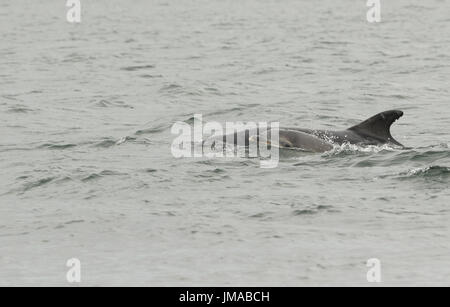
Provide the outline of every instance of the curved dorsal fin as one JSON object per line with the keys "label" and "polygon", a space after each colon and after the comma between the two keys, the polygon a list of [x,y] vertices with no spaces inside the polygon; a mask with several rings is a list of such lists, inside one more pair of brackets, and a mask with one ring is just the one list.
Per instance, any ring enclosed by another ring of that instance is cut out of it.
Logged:
{"label": "curved dorsal fin", "polygon": [[359,124],[348,129],[362,135],[369,136],[384,142],[388,143],[392,143],[399,146],[404,146],[401,144],[393,138],[390,132],[390,128],[393,123],[397,120],[402,117],[404,113],[398,110],[392,110],[380,113],[366,120]]}

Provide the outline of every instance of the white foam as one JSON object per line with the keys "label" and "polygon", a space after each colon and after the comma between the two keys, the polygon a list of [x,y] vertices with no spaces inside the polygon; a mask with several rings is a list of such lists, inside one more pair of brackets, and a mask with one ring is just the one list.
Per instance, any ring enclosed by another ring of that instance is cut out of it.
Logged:
{"label": "white foam", "polygon": [[381,146],[372,145],[364,146],[347,143],[345,143],[341,145],[334,145],[333,149],[323,154],[326,156],[331,156],[342,153],[355,153],[359,152],[370,153],[377,153],[383,151],[394,151],[398,149],[399,148],[394,147],[391,145],[385,144]]}

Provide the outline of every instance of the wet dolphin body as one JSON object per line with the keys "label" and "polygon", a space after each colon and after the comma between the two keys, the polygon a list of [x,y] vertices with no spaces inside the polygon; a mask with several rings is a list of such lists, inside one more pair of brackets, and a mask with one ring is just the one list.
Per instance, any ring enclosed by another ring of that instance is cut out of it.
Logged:
{"label": "wet dolphin body", "polygon": [[[279,128],[279,148],[295,148],[310,152],[325,152],[331,150],[334,145],[341,145],[346,143],[365,146],[370,145],[382,145],[386,144],[404,147],[400,143],[393,138],[390,132],[390,128],[395,121],[402,117],[404,113],[398,110],[393,110],[380,113],[364,121],[359,124],[345,130],[337,131],[316,130],[296,128]],[[260,134],[259,130],[245,130],[243,131],[235,132],[234,135],[225,135],[220,137],[221,141],[231,143],[233,139],[235,145],[248,146],[252,141],[263,142],[271,142],[270,129],[266,135]]]}

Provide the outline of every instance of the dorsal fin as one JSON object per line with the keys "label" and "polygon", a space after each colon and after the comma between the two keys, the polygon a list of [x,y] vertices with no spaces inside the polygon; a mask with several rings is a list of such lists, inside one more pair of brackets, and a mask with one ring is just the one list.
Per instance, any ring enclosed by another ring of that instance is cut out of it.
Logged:
{"label": "dorsal fin", "polygon": [[380,113],[366,120],[359,124],[348,129],[362,135],[368,136],[376,139],[380,141],[388,143],[392,143],[399,146],[404,146],[393,138],[390,132],[390,128],[393,123],[397,120],[402,117],[404,113],[398,110],[392,110]]}

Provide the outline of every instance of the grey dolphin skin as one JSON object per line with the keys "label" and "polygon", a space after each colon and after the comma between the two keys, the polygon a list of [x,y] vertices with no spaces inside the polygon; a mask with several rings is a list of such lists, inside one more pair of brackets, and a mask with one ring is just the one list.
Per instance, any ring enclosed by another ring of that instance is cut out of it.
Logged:
{"label": "grey dolphin skin", "polygon": [[[400,143],[393,138],[390,132],[390,128],[395,121],[402,117],[404,113],[398,110],[393,110],[380,113],[364,121],[357,125],[345,130],[336,131],[316,130],[296,128],[279,128],[279,148],[294,148],[309,152],[325,152],[331,150],[334,145],[341,145],[346,143],[365,146],[370,145],[382,145],[386,144],[404,147]],[[246,131],[235,132],[234,135],[225,135],[221,137],[224,143],[234,140],[234,145],[249,146],[251,141],[266,142],[270,144],[270,129],[266,135],[261,135],[259,130],[244,130]],[[240,144],[239,140],[244,140],[245,144]]]}

